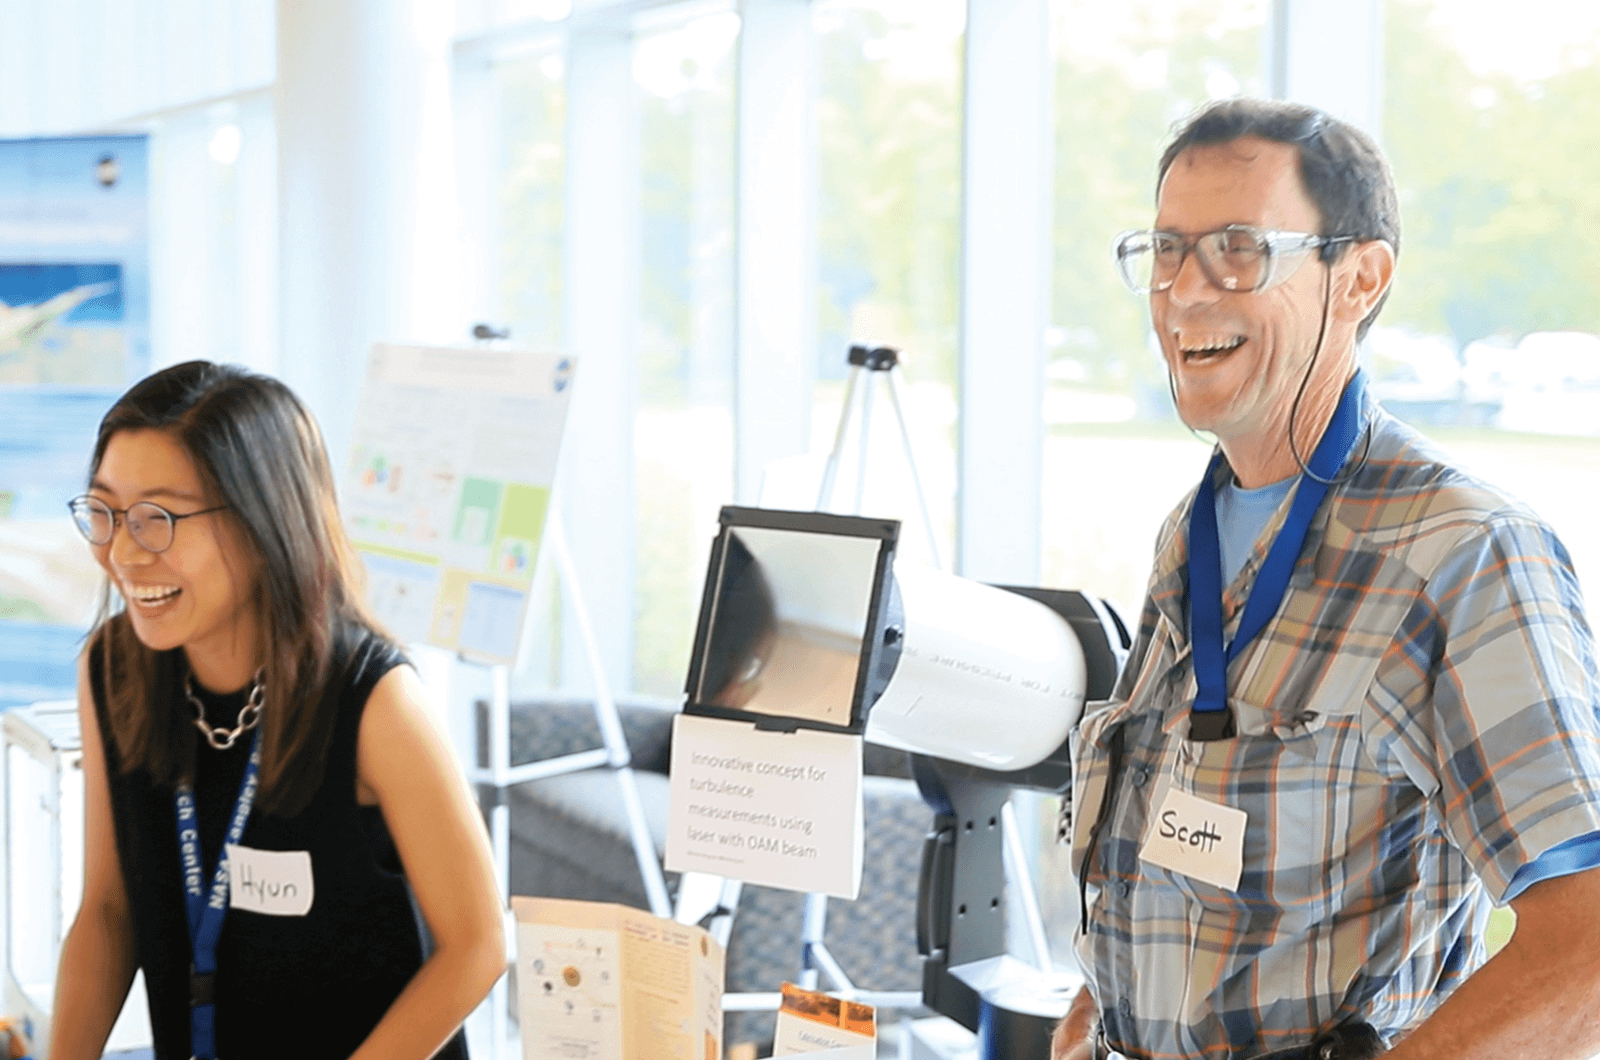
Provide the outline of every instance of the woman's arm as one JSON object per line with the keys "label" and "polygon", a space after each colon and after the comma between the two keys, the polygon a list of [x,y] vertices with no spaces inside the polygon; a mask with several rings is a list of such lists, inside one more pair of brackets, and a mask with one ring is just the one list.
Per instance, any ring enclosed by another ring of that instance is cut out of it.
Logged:
{"label": "woman's arm", "polygon": [[435,950],[351,1059],[428,1058],[451,1037],[504,971],[506,960],[503,913],[486,832],[451,747],[427,711],[420,682],[408,666],[395,667],[377,683],[365,708],[358,737],[358,791],[379,804],[421,911],[435,942]]}
{"label": "woman's arm", "polygon": [[78,700],[84,782],[85,844],[83,895],[79,911],[62,945],[51,1024],[50,1056],[56,1060],[99,1057],[124,1003],[136,969],[131,923],[112,823],[106,765],[88,680],[87,653],[79,659]]}

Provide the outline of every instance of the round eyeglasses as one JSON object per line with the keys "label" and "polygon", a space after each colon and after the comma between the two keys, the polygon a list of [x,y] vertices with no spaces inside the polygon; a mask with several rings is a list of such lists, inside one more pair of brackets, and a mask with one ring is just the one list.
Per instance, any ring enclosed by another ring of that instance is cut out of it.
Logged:
{"label": "round eyeglasses", "polygon": [[1252,293],[1266,290],[1289,279],[1313,250],[1352,241],[1352,236],[1326,237],[1312,234],[1259,228],[1247,225],[1230,225],[1224,228],[1190,237],[1159,230],[1141,230],[1122,233],[1113,244],[1113,252],[1121,277],[1134,294],[1164,292],[1174,284],[1185,259],[1192,251],[1206,280],[1218,290],[1233,293]]}
{"label": "round eyeglasses", "polygon": [[90,544],[100,546],[109,543],[114,535],[116,523],[120,517],[135,543],[149,553],[162,553],[172,546],[178,520],[222,510],[228,506],[218,506],[178,515],[150,501],[137,502],[124,509],[115,509],[93,496],[83,494],[67,503],[77,528]]}

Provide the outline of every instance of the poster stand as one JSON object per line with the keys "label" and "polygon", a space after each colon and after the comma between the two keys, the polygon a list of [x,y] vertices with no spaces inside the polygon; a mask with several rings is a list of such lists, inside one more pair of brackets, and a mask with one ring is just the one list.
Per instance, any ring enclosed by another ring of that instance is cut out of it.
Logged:
{"label": "poster stand", "polygon": [[[508,946],[515,937],[509,915],[511,832],[509,790],[538,779],[604,767],[615,777],[651,912],[670,916],[667,889],[631,766],[631,758],[578,574],[564,534],[555,481],[577,360],[566,354],[498,347],[508,333],[483,325],[473,329],[474,346],[462,347],[375,343],[358,405],[344,510],[353,543],[367,565],[369,601],[380,618],[407,643],[441,649],[488,677],[486,752],[464,731],[453,733],[489,826],[495,874],[505,907]],[[593,708],[601,739],[598,748],[513,766],[510,743],[510,676],[530,599],[552,570],[579,637],[594,692]],[[507,984],[502,975],[489,995],[490,1054],[498,1060],[508,1042]],[[432,696],[449,707],[451,664],[439,671]]]}
{"label": "poster stand", "polygon": [[[487,813],[497,881],[509,909],[510,885],[510,822],[509,789],[534,780],[596,768],[609,768],[616,780],[628,820],[632,845],[653,915],[671,918],[672,907],[631,765],[631,757],[582,591],[580,580],[567,545],[558,508],[553,502],[545,523],[545,547],[540,556],[547,553],[578,627],[594,689],[594,714],[604,746],[513,766],[510,761],[510,667],[504,663],[484,664],[491,681],[487,726],[487,762],[467,772],[469,781],[479,786]],[[509,1014],[507,977],[499,978],[489,996],[492,1060],[500,1060],[507,1037]],[[507,912],[509,939],[515,939],[515,926]]]}

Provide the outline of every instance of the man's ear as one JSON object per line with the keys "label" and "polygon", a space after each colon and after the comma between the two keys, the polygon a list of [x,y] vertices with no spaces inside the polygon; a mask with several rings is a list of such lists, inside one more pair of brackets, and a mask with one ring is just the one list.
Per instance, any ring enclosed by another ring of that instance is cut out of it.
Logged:
{"label": "man's ear", "polygon": [[1345,281],[1340,285],[1334,312],[1337,318],[1353,322],[1364,320],[1387,290],[1393,277],[1396,259],[1393,247],[1387,241],[1379,239],[1355,244],[1341,263]]}

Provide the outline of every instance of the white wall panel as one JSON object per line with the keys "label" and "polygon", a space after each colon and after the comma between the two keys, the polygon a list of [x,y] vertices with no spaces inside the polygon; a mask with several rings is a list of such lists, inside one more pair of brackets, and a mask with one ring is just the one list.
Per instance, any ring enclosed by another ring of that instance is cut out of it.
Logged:
{"label": "white wall panel", "polygon": [[0,0],[0,137],[56,136],[103,131],[148,116],[270,85],[275,71],[275,0]]}
{"label": "white wall panel", "polygon": [[1050,81],[1048,0],[973,0],[968,6],[963,164],[960,474],[956,572],[980,580],[1036,584],[1039,570],[1044,328],[1048,318],[1050,242]]}
{"label": "white wall panel", "polygon": [[376,0],[282,0],[278,8],[278,74],[275,109],[278,138],[280,356],[283,377],[305,398],[322,423],[336,467],[343,460],[368,352],[374,341],[466,342],[466,320],[459,310],[454,262],[454,157],[447,90],[450,55],[450,23],[419,16],[416,6]]}
{"label": "white wall panel", "polygon": [[739,58],[736,231],[735,498],[741,504],[757,503],[763,469],[769,461],[806,453],[815,357],[815,206],[816,162],[812,116],[814,89],[811,16],[807,0],[743,0]]}

